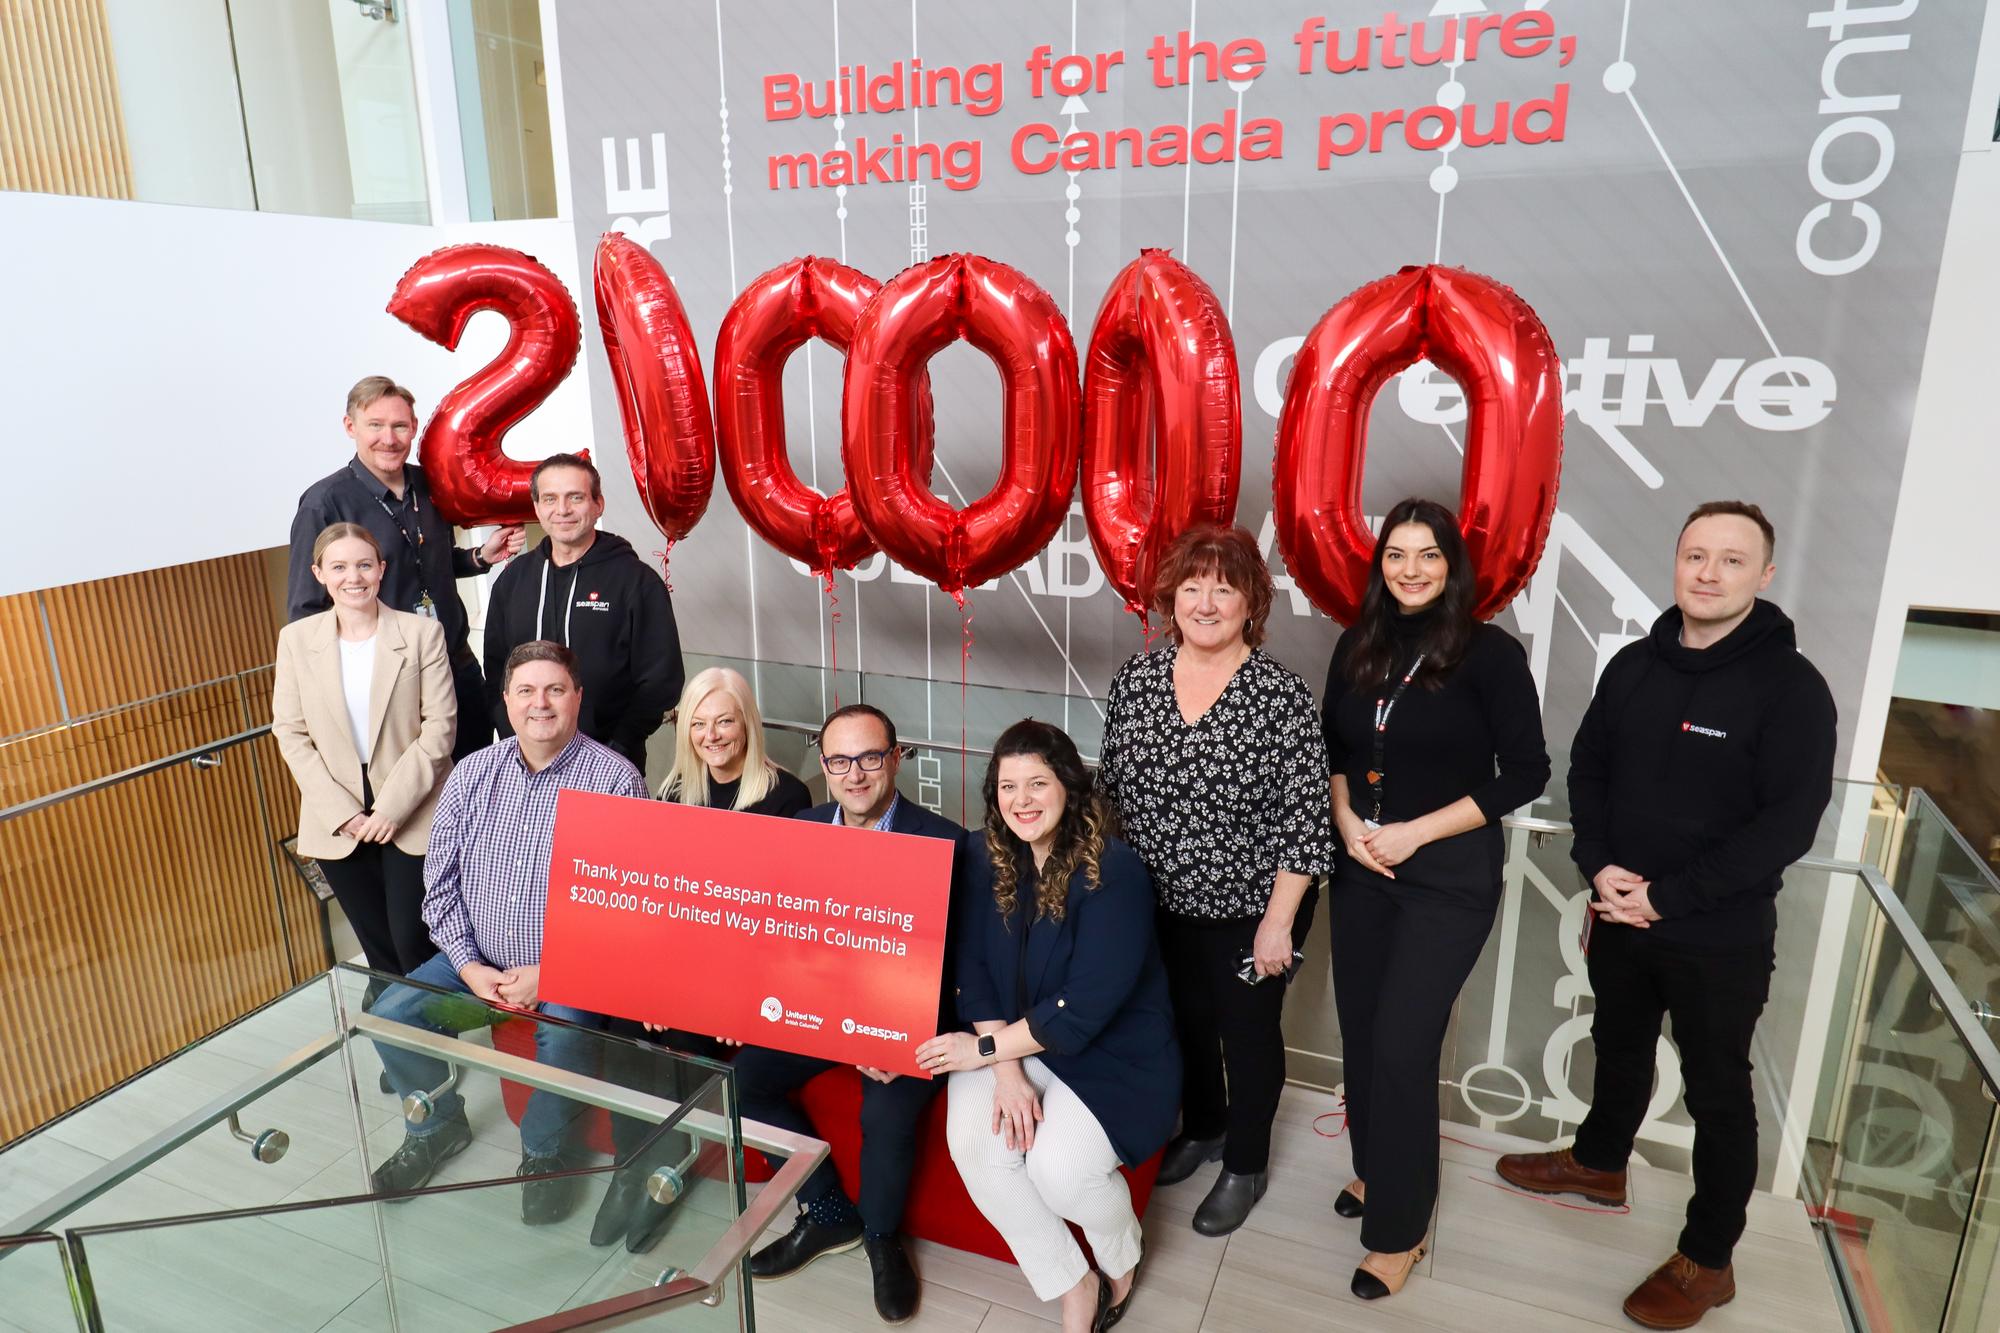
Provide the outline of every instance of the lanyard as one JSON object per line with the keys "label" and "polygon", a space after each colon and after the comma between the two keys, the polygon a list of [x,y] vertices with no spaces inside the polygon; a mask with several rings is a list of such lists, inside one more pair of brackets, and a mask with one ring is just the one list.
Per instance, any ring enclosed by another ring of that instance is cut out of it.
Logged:
{"label": "lanyard", "polygon": [[1420,652],[1387,697],[1378,696],[1374,705],[1371,766],[1367,774],[1373,809],[1370,821],[1379,823],[1383,814],[1385,767],[1385,735],[1388,722],[1395,708],[1425,660],[1425,654]]}
{"label": "lanyard", "polygon": [[416,537],[412,537],[397,510],[393,509],[381,495],[375,495],[378,504],[389,518],[410,551],[420,591],[419,603],[410,609],[414,612],[432,619],[439,618],[428,588],[422,555],[424,540],[420,507],[413,487],[406,481],[405,498],[410,516],[416,523]]}

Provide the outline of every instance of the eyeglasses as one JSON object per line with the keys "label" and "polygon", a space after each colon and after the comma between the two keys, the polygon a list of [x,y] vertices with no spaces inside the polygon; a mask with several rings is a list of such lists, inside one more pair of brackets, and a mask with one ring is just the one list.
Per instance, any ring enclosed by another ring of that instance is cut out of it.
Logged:
{"label": "eyeglasses", "polygon": [[821,762],[827,773],[833,776],[845,776],[855,765],[865,772],[880,771],[891,750],[872,750],[856,755],[822,755]]}

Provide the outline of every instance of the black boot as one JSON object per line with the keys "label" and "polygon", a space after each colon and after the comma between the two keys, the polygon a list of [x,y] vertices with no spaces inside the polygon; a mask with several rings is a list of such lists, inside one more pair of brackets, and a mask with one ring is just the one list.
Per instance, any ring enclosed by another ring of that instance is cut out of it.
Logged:
{"label": "black boot", "polygon": [[1203,1235],[1218,1236],[1229,1234],[1242,1225],[1255,1205],[1266,1193],[1269,1174],[1265,1171],[1243,1174],[1231,1172],[1225,1169],[1219,1175],[1215,1184],[1195,1212],[1192,1224],[1195,1230]]}
{"label": "black boot", "polygon": [[1156,1183],[1161,1186],[1177,1184],[1191,1177],[1199,1167],[1222,1156],[1225,1139],[1220,1136],[1210,1139],[1195,1139],[1184,1136],[1177,1136],[1166,1146]]}
{"label": "black boot", "polygon": [[879,1317],[888,1324],[900,1324],[912,1318],[919,1305],[920,1286],[900,1237],[891,1235],[883,1237],[867,1236],[865,1242],[871,1268],[874,1302]]}

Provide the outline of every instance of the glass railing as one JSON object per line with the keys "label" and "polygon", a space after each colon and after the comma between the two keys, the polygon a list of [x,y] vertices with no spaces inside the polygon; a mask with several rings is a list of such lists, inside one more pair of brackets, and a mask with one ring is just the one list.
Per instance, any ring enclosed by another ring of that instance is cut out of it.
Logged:
{"label": "glass railing", "polygon": [[[221,1328],[326,1327],[581,1327],[673,1309],[675,1327],[752,1327],[742,1258],[826,1153],[825,1145],[738,1120],[730,1067],[697,1056],[341,966],[0,1152],[0,1237],[0,1286],[0,1327],[186,1327]],[[635,1173],[661,1217],[638,1245],[589,1243],[598,1208],[619,1172]],[[426,1181],[373,1178],[413,1131],[453,1134],[452,1152]],[[745,1142],[790,1158],[751,1202],[742,1177]],[[435,1062],[437,1084],[398,1098],[383,1088],[384,1056],[399,1077]],[[559,1156],[559,1171],[525,1174],[524,1133]]]}

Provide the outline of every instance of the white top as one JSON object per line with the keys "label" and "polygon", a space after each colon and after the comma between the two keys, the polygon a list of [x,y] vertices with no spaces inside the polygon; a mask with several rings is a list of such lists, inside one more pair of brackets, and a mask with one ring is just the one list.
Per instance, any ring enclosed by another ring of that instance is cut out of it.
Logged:
{"label": "white top", "polygon": [[359,641],[339,640],[343,694],[355,748],[365,768],[370,759],[370,701],[376,642],[376,637],[372,635],[367,639]]}

